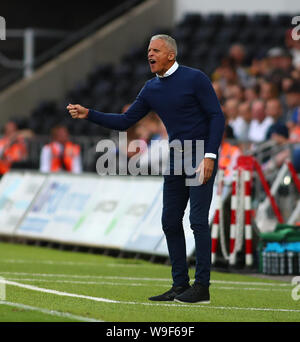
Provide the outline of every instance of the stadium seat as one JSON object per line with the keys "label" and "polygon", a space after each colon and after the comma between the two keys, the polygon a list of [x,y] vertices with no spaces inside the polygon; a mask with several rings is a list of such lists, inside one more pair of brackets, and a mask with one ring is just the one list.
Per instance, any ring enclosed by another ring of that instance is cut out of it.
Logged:
{"label": "stadium seat", "polygon": [[286,28],[290,26],[291,24],[292,19],[293,15],[286,13],[282,13],[280,14],[279,14],[272,16],[271,21],[271,25],[275,28],[282,27]]}
{"label": "stadium seat", "polygon": [[233,43],[237,39],[239,31],[239,29],[235,27],[226,27],[222,29],[221,30],[216,36],[214,41],[215,43],[216,44],[228,43]]}
{"label": "stadium seat", "polygon": [[268,27],[271,21],[271,15],[267,13],[256,13],[251,16],[249,16],[248,25],[251,25],[253,29],[253,27]]}
{"label": "stadium seat", "polygon": [[184,18],[182,22],[182,24],[186,27],[192,27],[194,28],[201,25],[203,22],[203,18],[201,14],[195,13],[187,13]]}
{"label": "stadium seat", "polygon": [[216,28],[212,26],[208,26],[199,28],[198,29],[197,31],[193,33],[192,41],[194,45],[192,46],[195,46],[195,44],[199,44],[205,42],[210,42],[214,37],[216,30]]}
{"label": "stadium seat", "polygon": [[226,26],[227,27],[233,27],[240,28],[245,26],[247,22],[247,15],[244,13],[234,13],[230,15],[225,16],[224,23]]}
{"label": "stadium seat", "polygon": [[206,20],[205,21],[207,25],[213,26],[218,29],[222,27],[225,20],[225,15],[222,13],[211,13],[206,16]]}

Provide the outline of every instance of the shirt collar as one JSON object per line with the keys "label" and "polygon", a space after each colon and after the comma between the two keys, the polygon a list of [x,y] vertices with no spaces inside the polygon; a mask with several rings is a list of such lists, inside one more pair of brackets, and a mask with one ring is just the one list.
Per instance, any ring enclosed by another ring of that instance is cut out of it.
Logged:
{"label": "shirt collar", "polygon": [[176,61],[175,62],[171,67],[171,68],[166,71],[165,74],[161,76],[162,75],[155,74],[158,76],[156,77],[163,78],[170,76],[172,74],[178,69],[179,65]]}

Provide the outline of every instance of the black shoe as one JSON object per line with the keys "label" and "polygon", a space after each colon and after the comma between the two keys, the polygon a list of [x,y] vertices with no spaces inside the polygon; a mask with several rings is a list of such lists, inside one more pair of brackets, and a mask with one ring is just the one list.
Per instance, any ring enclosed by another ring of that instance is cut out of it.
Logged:
{"label": "black shoe", "polygon": [[197,303],[208,304],[210,303],[210,299],[209,288],[204,286],[199,283],[194,283],[191,287],[181,294],[175,297],[174,301],[178,302],[187,303]]}
{"label": "black shoe", "polygon": [[185,286],[174,286],[168,291],[160,295],[151,297],[150,296],[149,300],[154,301],[173,301],[176,296],[181,294],[185,291],[190,288],[190,286],[189,284]]}

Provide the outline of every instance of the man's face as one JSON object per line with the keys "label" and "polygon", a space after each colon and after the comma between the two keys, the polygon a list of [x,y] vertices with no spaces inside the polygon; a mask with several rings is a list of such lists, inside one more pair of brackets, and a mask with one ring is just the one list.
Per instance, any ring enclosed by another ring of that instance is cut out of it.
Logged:
{"label": "man's face", "polygon": [[225,112],[229,120],[230,119],[235,119],[237,117],[238,113],[238,104],[239,104],[238,100],[231,98],[233,99],[228,99],[225,104]]}
{"label": "man's face", "polygon": [[290,93],[286,94],[286,101],[289,108],[293,108],[299,106],[300,104],[300,93],[294,92],[292,93]]}
{"label": "man's face", "polygon": [[273,100],[269,100],[266,105],[266,115],[267,115],[275,119],[279,118],[282,112],[281,107],[280,101],[276,99],[271,99]]}
{"label": "man's face", "polygon": [[4,131],[5,135],[10,135],[14,134],[17,130],[17,127],[15,123],[10,121],[8,122],[7,122],[4,128]]}
{"label": "man's face", "polygon": [[175,54],[168,47],[164,41],[160,39],[156,39],[156,40],[151,41],[148,48],[148,59],[150,67],[152,73],[156,73],[162,76],[173,64],[175,60]]}
{"label": "man's face", "polygon": [[55,140],[60,143],[63,144],[65,144],[69,139],[69,134],[67,130],[63,127],[58,127],[60,128],[57,128],[55,136]]}
{"label": "man's face", "polygon": [[249,102],[244,102],[240,104],[238,108],[239,115],[248,123],[251,121],[252,117],[251,110]]}
{"label": "man's face", "polygon": [[252,118],[255,119],[259,121],[263,121],[265,117],[265,109],[264,104],[258,101],[256,102],[254,102],[252,106]]}

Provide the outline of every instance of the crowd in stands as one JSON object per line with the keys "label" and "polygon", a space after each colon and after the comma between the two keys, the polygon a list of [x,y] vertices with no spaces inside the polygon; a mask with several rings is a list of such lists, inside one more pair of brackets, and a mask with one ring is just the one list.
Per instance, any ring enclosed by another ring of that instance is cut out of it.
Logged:
{"label": "crowd in stands", "polygon": [[[248,149],[254,152],[257,146],[271,140],[278,145],[287,146],[284,150],[273,156],[263,165],[266,172],[279,168],[286,159],[291,159],[298,172],[300,172],[300,81],[300,63],[299,59],[300,49],[300,41],[290,41],[290,30],[286,36],[285,47],[273,47],[265,55],[252,60],[251,66],[244,66],[243,59],[246,55],[245,48],[239,44],[234,44],[220,66],[215,71],[212,75],[212,81],[226,118],[227,125],[232,128],[235,145],[243,152]],[[221,154],[228,149],[221,150]]]}
{"label": "crowd in stands", "polygon": [[[300,40],[293,40],[291,29],[285,29],[281,44],[265,30],[257,39],[275,42],[273,46],[268,45],[268,49],[264,52],[255,49],[255,45],[247,45],[247,41],[259,31],[254,24],[247,30],[247,25],[244,31],[236,29],[241,41],[234,42],[224,51],[221,39],[216,47],[194,45],[202,39],[211,39],[211,29],[217,25],[215,21],[210,28],[207,22],[196,31],[191,39],[192,49],[187,49],[188,38],[202,19],[198,16],[189,16],[190,26],[179,24],[174,31],[174,38],[178,38],[179,52],[178,62],[204,70],[210,77],[226,119],[226,129],[220,151],[219,164],[226,169],[229,177],[239,155],[248,152],[255,153],[257,147],[269,141],[281,148],[279,153],[264,161],[263,169],[267,172],[277,169],[287,158],[291,159],[297,171],[300,172]],[[70,92],[67,103],[80,103],[97,109],[97,100],[101,110],[110,112],[121,111],[120,104],[123,99],[134,99],[131,94],[137,94],[149,72],[143,48],[123,57],[122,63],[114,69],[107,66],[101,66],[87,80]],[[44,172],[65,170],[78,173],[83,171],[80,147],[71,143],[68,130],[75,141],[77,135],[97,135],[101,128],[86,122],[74,125],[65,113],[55,107],[44,104],[33,113],[28,125],[34,132],[47,133],[56,121],[55,112],[64,116],[61,125],[52,130],[52,141],[41,150],[40,161],[40,170]],[[117,152],[126,154],[128,158],[140,154],[140,164],[148,164],[152,142],[158,139],[167,140],[167,135],[164,125],[155,113],[149,113],[146,117],[128,130],[128,148]],[[4,137],[0,142],[1,169],[3,174],[9,169],[13,162],[26,157],[26,146],[12,134],[12,139],[5,129]],[[207,56],[209,61],[222,51],[218,64],[210,64],[211,69],[202,68],[201,59],[207,50],[216,54]],[[230,22],[223,35],[221,28],[219,35],[227,39],[233,31]],[[115,133],[102,130],[102,134],[113,139]],[[237,21],[245,19],[232,16],[232,20],[238,25],[242,25]],[[275,28],[283,19],[279,16],[273,24]],[[129,104],[124,100],[122,104],[124,112]],[[145,144],[133,146],[140,138]],[[164,160],[167,155],[165,150],[160,158]],[[135,57],[140,63],[134,66]],[[219,20],[218,16],[212,17],[214,21]],[[109,98],[114,105],[110,108]],[[16,151],[7,153],[9,148]],[[114,75],[118,82],[114,83]],[[128,82],[133,82],[130,88]],[[143,145],[149,148],[143,150]],[[264,20],[263,15],[259,20]]]}

